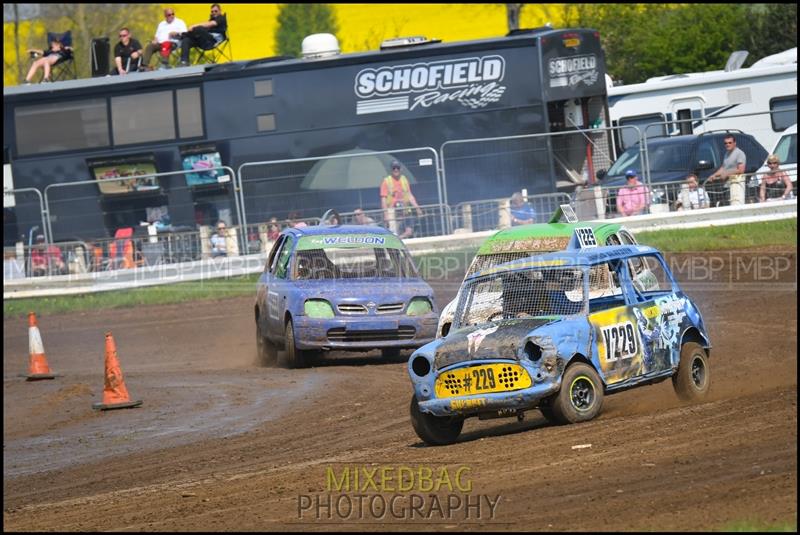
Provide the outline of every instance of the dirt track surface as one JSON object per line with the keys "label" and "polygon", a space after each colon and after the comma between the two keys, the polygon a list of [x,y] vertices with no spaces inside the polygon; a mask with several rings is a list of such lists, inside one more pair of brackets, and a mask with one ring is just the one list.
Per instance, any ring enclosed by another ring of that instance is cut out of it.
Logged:
{"label": "dirt track surface", "polygon": [[[412,430],[407,412],[411,391],[403,358],[386,363],[376,354],[337,354],[306,370],[287,370],[255,366],[252,297],[216,302],[40,317],[39,322],[50,367],[65,377],[31,384],[16,376],[27,367],[27,323],[22,319],[4,321],[4,530],[408,530],[710,530],[740,521],[797,522],[797,336],[796,251],[782,251],[792,267],[775,280],[750,281],[732,256],[714,280],[691,284],[689,293],[700,305],[714,345],[711,355],[712,388],[708,401],[690,406],[677,401],[670,381],[609,396],[600,417],[582,425],[550,427],[536,410],[528,412],[524,421],[468,419],[459,442],[447,447],[425,447]],[[400,468],[446,470],[451,478],[460,467],[471,489],[428,491],[418,479],[411,490],[377,493],[372,489],[329,490],[327,475],[386,469],[395,476]],[[103,332],[113,331],[126,383],[133,399],[144,399],[142,408],[101,413],[90,408],[103,395]],[[465,507],[432,511],[435,499],[479,502],[467,519]],[[356,507],[362,494],[361,509],[302,507],[330,499]],[[457,284],[434,284],[441,305],[454,294]],[[392,514],[365,505],[377,503],[399,496]],[[420,496],[421,508],[413,510],[411,494]]]}

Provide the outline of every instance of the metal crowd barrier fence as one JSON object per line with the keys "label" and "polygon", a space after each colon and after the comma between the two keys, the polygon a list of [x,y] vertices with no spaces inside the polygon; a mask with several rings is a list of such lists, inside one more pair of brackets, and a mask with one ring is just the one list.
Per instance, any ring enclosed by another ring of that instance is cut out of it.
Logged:
{"label": "metal crowd barrier fence", "polygon": [[[32,218],[28,218],[18,219],[12,223],[11,221],[4,221],[4,226],[13,224],[17,231],[18,237],[23,237],[23,243],[32,241],[33,236],[33,232],[41,232],[47,243],[52,242],[52,236],[49,229],[45,215],[45,209],[44,200],[41,192],[35,188],[20,188],[16,189],[4,189],[4,208],[18,207],[28,204],[32,204],[30,200],[25,200],[25,196],[35,195],[39,211],[40,219],[36,220]],[[29,214],[34,211],[24,210],[15,210],[15,214]],[[28,235],[19,234],[20,229],[28,229]],[[7,202],[11,206],[5,206]],[[23,198],[19,198],[20,194]]]}
{"label": "metal crowd barrier fence", "polygon": [[[643,213],[660,213],[684,210],[729,206],[733,203],[748,204],[760,202],[760,192],[762,172],[743,173],[736,181],[709,181],[708,178],[698,180],[698,190],[703,193],[688,194],[690,190],[685,180],[652,183],[644,196],[645,206]],[[602,213],[594,214],[582,218],[596,217],[605,218],[620,217],[617,201],[620,195],[620,191],[626,189],[626,185],[619,186],[599,186],[603,207]],[[765,202],[776,200],[784,200],[785,185],[772,185],[765,193]],[[792,188],[786,199],[797,198],[797,169],[790,169],[785,172],[792,182]],[[731,188],[739,188],[731,197]],[[577,195],[573,204],[578,200]]]}
{"label": "metal crowd barrier fence", "polygon": [[[563,190],[574,186],[594,183],[597,170],[608,169],[614,158],[610,142],[613,135],[625,131],[640,141],[641,135],[639,128],[633,125],[624,126],[570,130],[561,132],[447,141],[440,148],[443,166],[442,175],[446,205],[461,204],[477,197],[494,198],[501,196],[510,196],[513,191],[530,190]],[[512,191],[497,191],[497,183],[503,184]],[[645,145],[640,145],[642,152]]]}
{"label": "metal crowd barrier fence", "polygon": [[[452,219],[453,228],[466,232],[476,232],[488,230],[507,228],[513,224],[511,211],[512,207],[509,197],[489,200],[466,202],[456,205]],[[572,201],[567,193],[551,193],[547,194],[531,195],[524,199],[533,210],[535,215],[533,223],[546,223],[561,204],[568,204]]]}
{"label": "metal crowd barrier fence", "polygon": [[[131,199],[126,195],[140,193],[139,199],[146,195],[161,196],[163,203],[158,205],[159,200],[149,199],[144,208],[141,202],[134,208],[129,201],[126,208],[116,207],[110,210],[117,215],[127,212],[127,220],[135,219],[152,224],[157,222],[170,230],[177,232],[195,230],[194,226],[172,225],[170,211],[189,213],[194,217],[195,209],[199,203],[195,201],[194,194],[196,190],[218,190],[219,197],[228,196],[236,209],[236,218],[228,211],[229,223],[234,226],[241,223],[234,172],[230,167],[220,166],[201,170],[187,170],[150,174],[139,174],[131,176],[113,176],[100,180],[83,180],[50,184],[44,188],[44,212],[51,241],[55,238],[52,222],[61,223],[69,220],[73,232],[85,236],[108,235],[107,224],[100,215],[90,219],[80,208],[80,203],[96,201],[98,187],[104,195],[101,201],[112,207],[123,199]],[[171,177],[190,175],[194,175],[192,184],[187,180],[182,184],[172,182]],[[56,198],[54,194],[56,190],[69,190],[73,194]],[[138,225],[118,224],[115,228],[130,227],[135,229]],[[166,184],[161,184],[160,179],[168,179]],[[152,216],[148,216],[148,209],[152,212]],[[217,172],[226,171],[226,175]],[[67,239],[74,236],[66,235]],[[243,241],[240,246],[245,246]]]}
{"label": "metal crowd barrier fence", "polygon": [[709,131],[732,130],[739,130],[744,133],[752,135],[760,140],[769,140],[761,144],[770,151],[780,135],[782,130],[797,122],[797,107],[790,108],[784,108],[777,110],[739,114],[708,116],[704,114],[696,117],[648,123],[642,133],[645,139],[649,138],[690,134],[698,134]]}
{"label": "metal crowd barrier fence", "polygon": [[[297,219],[309,216],[310,207],[323,207],[341,212],[348,212],[358,207],[370,209],[381,207],[379,192],[383,179],[391,173],[391,161],[397,159],[402,165],[401,173],[408,177],[409,188],[420,205],[443,204],[438,152],[429,147],[382,151],[371,151],[358,148],[329,156],[250,162],[240,165],[237,174],[243,223],[248,226],[248,220],[269,221],[273,216],[282,219]],[[442,213],[441,228],[446,228],[447,223]]]}

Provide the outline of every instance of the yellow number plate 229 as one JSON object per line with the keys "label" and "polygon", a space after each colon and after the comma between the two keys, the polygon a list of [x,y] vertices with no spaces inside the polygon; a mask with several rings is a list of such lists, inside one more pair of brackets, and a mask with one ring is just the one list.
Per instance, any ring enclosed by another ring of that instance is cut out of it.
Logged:
{"label": "yellow number plate 229", "polygon": [[436,397],[441,398],[519,390],[530,387],[532,383],[530,377],[523,367],[517,364],[501,363],[460,368],[442,373],[437,379],[435,385]]}

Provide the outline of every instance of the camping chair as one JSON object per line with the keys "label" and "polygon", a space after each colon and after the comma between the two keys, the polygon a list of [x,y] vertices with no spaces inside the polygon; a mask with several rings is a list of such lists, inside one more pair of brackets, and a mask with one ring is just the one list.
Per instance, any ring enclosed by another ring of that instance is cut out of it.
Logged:
{"label": "camping chair", "polygon": [[[69,58],[61,60],[53,65],[51,72],[51,76],[52,82],[69,79],[77,79],[77,71],[74,59],[74,51],[67,57]],[[53,40],[59,39],[65,47],[72,48],[72,40],[71,31],[67,31],[61,34],[52,32],[47,32],[47,45],[49,49]]]}
{"label": "camping chair", "polygon": [[204,64],[208,63],[213,64],[219,63],[221,58],[229,62],[233,61],[232,56],[232,51],[229,37],[227,37],[221,41],[213,48],[206,50],[197,47],[198,55],[195,64]]}

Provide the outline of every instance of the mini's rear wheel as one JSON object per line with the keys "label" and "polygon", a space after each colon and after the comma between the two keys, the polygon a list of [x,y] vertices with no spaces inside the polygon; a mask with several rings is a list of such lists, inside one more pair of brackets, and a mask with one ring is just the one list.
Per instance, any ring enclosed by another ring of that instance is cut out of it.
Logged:
{"label": "mini's rear wheel", "polygon": [[457,439],[463,427],[464,419],[459,417],[439,417],[429,414],[421,412],[415,394],[411,399],[410,412],[412,425],[419,438],[429,445],[445,445],[454,443]]}
{"label": "mini's rear wheel", "polygon": [[682,345],[679,367],[677,373],[671,377],[674,388],[679,398],[686,401],[699,401],[707,395],[710,385],[710,373],[707,353],[702,346],[694,342],[688,342]]}
{"label": "mini's rear wheel", "polygon": [[564,373],[559,393],[553,398],[552,407],[552,415],[555,422],[567,424],[591,420],[597,416],[602,408],[604,393],[602,381],[596,371],[590,366],[580,361],[569,366]]}

